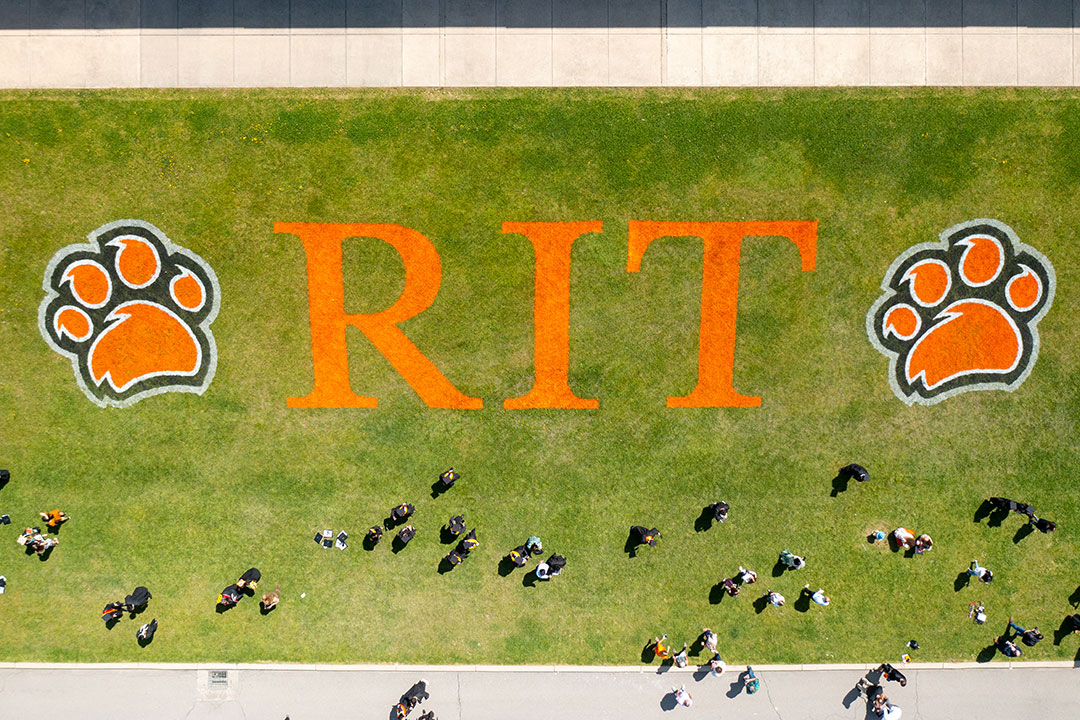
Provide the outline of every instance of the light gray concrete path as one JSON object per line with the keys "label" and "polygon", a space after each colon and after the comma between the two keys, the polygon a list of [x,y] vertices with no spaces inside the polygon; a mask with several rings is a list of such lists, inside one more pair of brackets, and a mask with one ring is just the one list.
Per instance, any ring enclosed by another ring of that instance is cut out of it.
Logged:
{"label": "light gray concrete path", "polygon": [[[192,719],[302,720],[331,718],[386,720],[396,699],[418,679],[426,679],[431,697],[421,708],[434,710],[440,720],[649,720],[655,718],[766,718],[819,720],[868,718],[866,703],[852,691],[867,666],[758,666],[761,690],[753,696],[744,693],[735,668],[717,679],[691,668],[658,673],[656,667],[601,668],[531,667],[479,668],[356,666],[162,665],[100,666],[0,664],[0,715],[11,718],[36,716],[47,706],[49,716],[93,720]],[[886,692],[908,719],[999,720],[1019,718],[1074,718],[1080,716],[1080,671],[1062,663],[994,663],[986,665],[915,665],[904,667],[910,681],[905,689],[887,682]],[[675,707],[671,689],[684,683],[693,696],[692,708]],[[214,670],[226,672],[219,684],[210,678]]]}
{"label": "light gray concrete path", "polygon": [[0,87],[30,88],[105,87],[389,86],[587,86],[1080,85],[1080,2],[1073,0],[0,0]]}

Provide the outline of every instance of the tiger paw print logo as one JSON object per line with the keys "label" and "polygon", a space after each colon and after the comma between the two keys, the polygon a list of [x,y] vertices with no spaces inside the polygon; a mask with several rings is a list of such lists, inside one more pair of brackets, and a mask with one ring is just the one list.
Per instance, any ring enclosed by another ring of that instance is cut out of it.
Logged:
{"label": "tiger paw print logo", "polygon": [[867,330],[871,343],[890,360],[890,382],[896,395],[908,404],[931,405],[960,392],[991,389],[1015,390],[1026,378],[1037,360],[1039,341],[1036,325],[1051,307],[1056,281],[1052,265],[1042,253],[1020,242],[1011,228],[995,220],[977,219],[943,230],[939,241],[912,246],[892,263],[881,286],[884,292],[867,314]]}
{"label": "tiger paw print logo", "polygon": [[139,220],[121,220],[102,226],[89,235],[89,243],[69,245],[55,254],[46,268],[43,285],[46,295],[39,309],[39,327],[44,338],[55,351],[71,360],[77,382],[89,399],[100,406],[126,407],[148,396],[166,392],[192,392],[201,394],[212,380],[216,367],[216,346],[210,327],[219,310],[220,290],[215,273],[201,257],[169,240],[157,227]]}

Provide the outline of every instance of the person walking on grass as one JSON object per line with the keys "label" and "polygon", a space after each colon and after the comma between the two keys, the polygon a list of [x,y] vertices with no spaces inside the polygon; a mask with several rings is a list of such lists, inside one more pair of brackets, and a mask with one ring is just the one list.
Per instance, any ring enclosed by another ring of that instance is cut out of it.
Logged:
{"label": "person walking on grass", "polygon": [[976,577],[980,582],[989,583],[993,581],[993,573],[987,568],[983,567],[978,564],[977,560],[973,560],[967,572],[968,577]]}
{"label": "person walking on grass", "polygon": [[659,637],[654,637],[653,643],[653,650],[656,657],[663,661],[668,660],[672,658],[672,651],[670,646],[664,644],[668,637],[666,633]]}
{"label": "person walking on grass", "polygon": [[1042,633],[1035,627],[1028,629],[1023,628],[1014,622],[1011,616],[1008,621],[1008,628],[1013,630],[1020,635],[1022,643],[1030,647],[1034,647],[1037,643],[1043,639]]}
{"label": "person walking on grass", "polygon": [[674,658],[674,664],[680,668],[685,668],[689,663],[687,651],[688,649],[688,645],[685,641],[682,649]]}
{"label": "person walking on grass", "polygon": [[702,642],[704,647],[711,653],[716,654],[717,652],[717,645],[718,639],[716,633],[706,626],[702,631]]}
{"label": "person walking on grass", "polygon": [[65,513],[58,509],[55,509],[48,512],[40,512],[39,514],[42,520],[45,521],[47,526],[50,530],[54,530],[71,518]]}
{"label": "person walking on grass", "polygon": [[786,601],[782,594],[769,590],[761,596],[766,598],[768,603],[777,607],[782,607]]}
{"label": "person walking on grass", "polygon": [[809,584],[806,584],[802,590],[802,594],[810,596],[811,600],[820,606],[827,607],[831,601],[827,594],[826,596],[820,587],[816,592],[811,592]]}

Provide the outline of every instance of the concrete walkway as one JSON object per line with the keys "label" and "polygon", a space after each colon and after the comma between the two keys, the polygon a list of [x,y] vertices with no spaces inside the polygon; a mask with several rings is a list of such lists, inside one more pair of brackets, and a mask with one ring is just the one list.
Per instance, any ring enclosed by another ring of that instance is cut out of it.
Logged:
{"label": "concrete walkway", "polygon": [[491,86],[1020,85],[1072,86],[1080,83],[1080,21],[1073,0],[0,0],[0,87],[30,88],[71,87]]}
{"label": "concrete walkway", "polygon": [[[769,718],[819,720],[868,718],[866,705],[852,690],[868,666],[761,666],[756,668],[762,689],[752,697],[743,691],[735,667],[719,679],[689,668],[657,674],[657,667],[594,668],[578,667],[457,667],[194,665],[62,665],[4,664],[0,666],[0,704],[4,717],[34,717],[47,707],[49,716],[90,720],[251,719],[280,720],[287,715],[293,720],[336,718],[387,720],[393,702],[418,679],[426,679],[431,697],[421,708],[434,710],[440,720],[645,720],[678,717]],[[907,720],[939,718],[993,720],[1021,718],[1068,718],[1080,716],[1080,677],[1070,663],[996,663],[944,665],[913,664],[904,668],[910,682],[904,689],[890,682],[885,691]],[[675,707],[670,688],[683,683],[695,701],[690,709]]]}

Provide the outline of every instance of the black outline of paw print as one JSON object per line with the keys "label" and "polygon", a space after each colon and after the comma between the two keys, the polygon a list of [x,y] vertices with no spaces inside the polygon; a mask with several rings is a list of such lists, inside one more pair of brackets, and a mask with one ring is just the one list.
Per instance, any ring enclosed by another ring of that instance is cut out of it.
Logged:
{"label": "black outline of paw print", "polygon": [[[89,242],[70,245],[59,250],[50,260],[44,274],[43,286],[46,296],[39,307],[38,321],[41,334],[52,349],[71,360],[78,385],[92,402],[102,407],[126,407],[146,397],[167,392],[188,392],[202,394],[213,379],[217,363],[217,348],[210,327],[220,308],[220,287],[214,270],[200,256],[174,243],[158,228],[141,220],[128,219],[111,222],[98,228],[88,235]],[[94,381],[89,367],[90,355],[98,340],[112,328],[124,321],[123,306],[135,301],[156,305],[181,322],[195,341],[199,353],[196,368],[190,375],[171,372],[152,373],[133,380],[122,389],[116,389],[108,372],[98,383]],[[122,278],[116,266],[117,258],[123,250],[123,244],[112,241],[125,236],[133,236],[148,243],[157,254],[158,269],[149,281],[135,285]],[[95,264],[106,273],[110,285],[105,301],[90,304],[75,294],[74,281],[63,277],[71,267],[84,262]],[[202,286],[203,302],[194,309],[188,310],[172,297],[172,285],[187,272]],[[55,319],[64,308],[74,308],[86,317],[91,330],[85,338],[78,339],[56,327]]]}
{"label": "black outline of paw print", "polygon": [[[1036,362],[1040,345],[1037,324],[1051,307],[1056,289],[1056,279],[1053,267],[1044,254],[1020,241],[1010,226],[993,219],[975,219],[955,225],[941,232],[938,241],[919,244],[904,251],[889,267],[880,286],[884,292],[873,304],[866,316],[866,331],[873,346],[890,360],[889,380],[894,393],[907,404],[931,405],[962,392],[991,389],[1015,390],[1029,375]],[[966,300],[975,301],[998,308],[1012,321],[1019,336],[1020,356],[1016,366],[1008,371],[972,371],[951,377],[930,388],[924,387],[925,379],[921,374],[909,383],[905,371],[908,358],[918,342],[935,327],[947,322],[956,315],[945,312],[954,304]],[[1003,261],[996,275],[985,283],[971,284],[959,272],[965,253],[972,247],[962,241],[973,236],[985,236],[995,239],[1003,252]],[[928,306],[914,298],[909,280],[905,276],[912,267],[926,260],[935,260],[944,264],[951,276],[946,291],[940,300]],[[1013,278],[1023,274],[1020,265],[1029,268],[1041,285],[1040,298],[1029,308],[1020,311],[1008,300],[1007,287]],[[918,327],[907,340],[885,331],[883,325],[886,314],[902,303],[917,313]]]}

